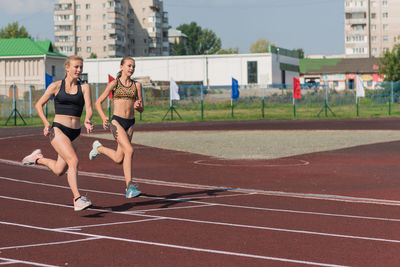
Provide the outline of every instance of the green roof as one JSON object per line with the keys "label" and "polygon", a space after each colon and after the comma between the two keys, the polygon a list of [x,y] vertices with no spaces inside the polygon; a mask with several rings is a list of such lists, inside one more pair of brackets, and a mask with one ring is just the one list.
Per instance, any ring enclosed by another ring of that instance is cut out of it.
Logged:
{"label": "green roof", "polygon": [[302,73],[306,73],[310,71],[311,70],[319,70],[324,66],[334,66],[338,64],[342,59],[340,58],[333,58],[331,59],[301,59],[299,60],[300,68],[300,72]]}
{"label": "green roof", "polygon": [[36,42],[28,38],[16,38],[14,39],[0,39],[0,57],[13,56],[26,56],[45,55],[54,56],[67,57],[66,56],[54,50],[52,45],[50,41],[38,41]]}

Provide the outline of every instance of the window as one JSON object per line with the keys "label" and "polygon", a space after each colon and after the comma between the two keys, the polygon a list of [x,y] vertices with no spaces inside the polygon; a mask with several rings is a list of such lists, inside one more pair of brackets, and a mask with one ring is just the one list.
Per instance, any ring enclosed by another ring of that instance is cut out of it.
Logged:
{"label": "window", "polygon": [[81,30],[81,26],[76,26],[76,30],[79,31]]}
{"label": "window", "polygon": [[382,12],[382,18],[386,19],[387,17],[388,19],[388,12],[384,12],[383,14]]}
{"label": "window", "polygon": [[82,50],[82,48],[81,47],[77,47],[77,52],[81,52]]}
{"label": "window", "polygon": [[51,74],[54,78],[56,74],[56,68],[53,64],[51,68],[52,69],[51,73],[53,74]]}
{"label": "window", "polygon": [[383,24],[383,30],[388,30],[389,29],[389,25],[387,24]]}
{"label": "window", "polygon": [[90,31],[91,29],[91,25],[87,25],[86,28],[87,31]]}
{"label": "window", "polygon": [[371,24],[371,30],[376,30],[376,24]]}
{"label": "window", "polygon": [[107,29],[107,25],[104,24],[103,26],[103,30],[106,30]]}
{"label": "window", "polygon": [[78,16],[77,14],[76,19],[78,22],[81,18],[81,16],[79,15]]}
{"label": "window", "polygon": [[372,54],[376,55],[377,53],[377,48],[372,48]]}
{"label": "window", "polygon": [[107,46],[103,46],[103,51],[106,52],[107,50]]}
{"label": "window", "polygon": [[388,36],[384,36],[383,39],[384,42],[388,42],[389,41],[389,37]]}
{"label": "window", "polygon": [[91,36],[87,36],[86,39],[87,41],[91,41]]}
{"label": "window", "polygon": [[371,19],[375,19],[376,17],[376,13],[371,13]]}
{"label": "window", "polygon": [[382,1],[382,5],[383,7],[387,7],[388,5],[388,1],[384,0],[386,1]]}
{"label": "window", "polygon": [[372,43],[376,43],[377,37],[375,36],[371,36],[371,41]]}
{"label": "window", "polygon": [[86,9],[90,9],[90,4],[86,4]]}
{"label": "window", "polygon": [[86,20],[90,20],[91,18],[91,16],[90,15],[86,15]]}
{"label": "window", "polygon": [[81,42],[81,37],[79,36],[77,36],[76,39],[77,42]]}
{"label": "window", "polygon": [[258,78],[257,61],[248,61],[247,64],[247,71],[248,69],[247,77],[248,75],[247,79],[249,84],[252,83],[258,83],[257,76]]}
{"label": "window", "polygon": [[372,7],[376,7],[377,5],[376,1],[371,1],[371,5]]}
{"label": "window", "polygon": [[106,18],[106,14],[103,14],[102,17],[104,21]]}
{"label": "window", "polygon": [[91,47],[87,47],[86,50],[89,54],[91,51]]}
{"label": "window", "polygon": [[76,10],[80,10],[81,8],[80,4],[77,4],[76,6]]}

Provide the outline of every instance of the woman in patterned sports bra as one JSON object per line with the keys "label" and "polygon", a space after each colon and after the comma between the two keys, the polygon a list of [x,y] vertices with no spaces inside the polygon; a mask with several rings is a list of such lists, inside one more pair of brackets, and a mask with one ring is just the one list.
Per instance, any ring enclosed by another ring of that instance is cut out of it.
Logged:
{"label": "woman in patterned sports bra", "polygon": [[[100,154],[103,154],[111,159],[116,163],[121,164],[122,162],[126,186],[126,198],[132,198],[138,196],[141,192],[136,189],[137,186],[132,183],[132,162],[134,150],[131,142],[133,133],[133,128],[135,121],[135,110],[141,113],[144,109],[142,99],[142,88],[141,83],[131,79],[135,69],[135,62],[131,57],[126,57],[121,60],[120,69],[115,80],[110,82],[105,90],[96,101],[96,108],[103,121],[103,129],[110,129],[117,142],[117,149],[115,150],[104,146],[97,140],[93,142],[92,149],[89,154],[90,161]],[[114,104],[113,115],[110,123],[101,106],[110,93],[112,92]]]}
{"label": "woman in patterned sports bra", "polygon": [[[34,152],[27,156],[22,161],[24,165],[32,165],[37,164],[46,166],[58,176],[67,173],[68,183],[74,196],[74,210],[77,211],[88,208],[92,203],[89,198],[80,194],[77,181],[78,177],[78,157],[76,153],[76,144],[81,131],[81,117],[84,105],[86,110],[84,124],[88,134],[93,130],[93,126],[91,122],[92,113],[92,109],[90,89],[88,84],[81,84],[79,80],[83,67],[83,58],[76,56],[71,56],[66,59],[65,66],[66,73],[63,80],[51,83],[43,95],[37,102],[35,107],[44,125],[43,134],[50,137],[50,143],[58,154],[58,158],[55,160],[48,158],[44,158],[40,149],[36,149]],[[55,116],[51,126],[43,111],[43,107],[49,100],[54,96]]]}

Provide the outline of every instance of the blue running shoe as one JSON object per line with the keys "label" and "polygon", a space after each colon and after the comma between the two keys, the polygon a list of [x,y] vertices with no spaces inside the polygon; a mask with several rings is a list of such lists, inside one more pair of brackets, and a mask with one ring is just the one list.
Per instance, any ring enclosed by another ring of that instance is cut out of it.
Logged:
{"label": "blue running shoe", "polygon": [[137,187],[137,186],[131,183],[130,183],[127,189],[126,190],[126,198],[133,198],[138,196],[142,193],[136,189]]}

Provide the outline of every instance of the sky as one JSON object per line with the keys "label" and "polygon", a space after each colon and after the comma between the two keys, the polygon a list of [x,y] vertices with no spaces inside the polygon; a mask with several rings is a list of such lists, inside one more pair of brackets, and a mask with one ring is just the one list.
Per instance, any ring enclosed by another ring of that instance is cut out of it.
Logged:
{"label": "sky", "polygon": [[[344,54],[344,0],[163,0],[164,6],[164,11],[168,12],[169,24],[174,28],[186,23],[196,22],[201,28],[211,30],[222,40],[222,49],[238,48],[240,53],[249,53],[251,45],[259,39],[264,39],[276,44],[281,47],[289,49],[295,49],[302,48],[307,55],[321,54],[325,55]],[[25,26],[32,37],[38,40],[49,40],[54,41],[54,32],[53,11],[55,0],[0,0],[0,28],[6,27],[8,23],[18,21],[20,25]]]}

